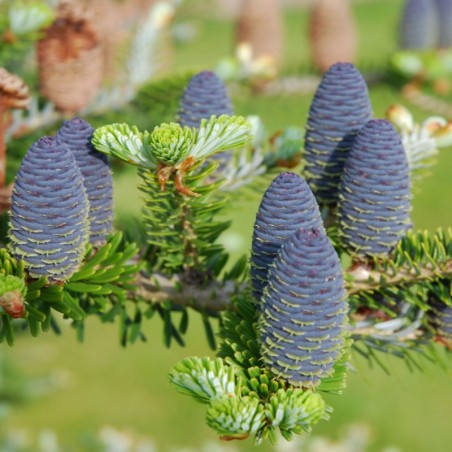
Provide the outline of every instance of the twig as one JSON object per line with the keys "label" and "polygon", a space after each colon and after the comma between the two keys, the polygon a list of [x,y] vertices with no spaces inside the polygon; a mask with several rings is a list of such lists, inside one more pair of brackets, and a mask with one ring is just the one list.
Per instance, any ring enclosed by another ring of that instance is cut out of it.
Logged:
{"label": "twig", "polygon": [[139,275],[138,286],[138,294],[147,301],[157,303],[162,303],[166,301],[171,301],[174,305],[190,307],[199,311],[204,311],[219,312],[227,309],[231,302],[232,297],[244,288],[232,281],[227,281],[223,283],[215,280],[201,286],[189,282],[179,275],[174,275],[169,277],[160,273],[155,273],[150,276],[143,273]]}
{"label": "twig", "polygon": [[383,274],[377,271],[365,269],[360,267],[349,272],[353,279],[348,288],[348,294],[353,295],[362,291],[367,291],[384,286],[384,287],[397,285],[403,282],[411,282],[422,281],[437,277],[439,273],[446,278],[452,277],[452,260],[448,260],[444,264],[442,269],[434,268],[431,266],[418,267],[417,269],[403,268],[397,270],[397,274],[391,276],[387,274]]}

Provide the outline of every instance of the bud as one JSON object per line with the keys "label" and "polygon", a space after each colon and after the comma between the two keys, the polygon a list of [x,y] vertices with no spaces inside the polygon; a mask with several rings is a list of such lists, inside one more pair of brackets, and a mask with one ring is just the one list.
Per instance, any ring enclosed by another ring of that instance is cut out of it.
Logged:
{"label": "bud", "polygon": [[438,147],[447,147],[452,145],[452,121],[449,122],[437,128],[431,135],[435,142]]}
{"label": "bud", "polygon": [[396,104],[389,107],[386,113],[386,118],[401,130],[401,131],[408,132],[412,130],[414,126],[414,121],[413,117],[411,113],[408,109],[401,105]]}
{"label": "bud", "polygon": [[231,396],[233,397],[223,397],[212,402],[207,412],[207,424],[221,435],[223,440],[244,439],[257,432],[264,426],[265,417],[264,408],[257,398]]}
{"label": "bud", "polygon": [[0,306],[11,318],[20,318],[24,317],[26,311],[25,309],[24,300],[26,292],[26,288],[25,281],[22,279],[12,275],[8,275],[0,274]]}
{"label": "bud", "polygon": [[277,393],[271,396],[266,406],[269,420],[272,427],[278,427],[284,431],[293,431],[301,434],[300,429],[309,432],[313,425],[326,416],[327,408],[324,400],[319,393],[298,389],[290,388],[286,390],[280,388]]}
{"label": "bud", "polygon": [[165,124],[155,127],[150,136],[150,143],[152,147],[152,152],[157,160],[158,161],[167,165],[172,166],[184,160],[184,158],[187,154],[194,138],[192,130],[188,127],[182,127],[178,124],[174,123]]}

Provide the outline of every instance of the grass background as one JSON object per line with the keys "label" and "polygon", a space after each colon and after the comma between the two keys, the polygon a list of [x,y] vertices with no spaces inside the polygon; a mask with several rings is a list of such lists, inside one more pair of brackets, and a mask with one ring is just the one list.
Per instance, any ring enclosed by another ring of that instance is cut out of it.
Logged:
{"label": "grass background", "polygon": [[[13,408],[0,427],[0,435],[12,429],[25,429],[33,436],[46,429],[54,429],[66,451],[91,450],[90,439],[95,431],[106,425],[153,438],[162,452],[177,446],[201,450],[201,444],[208,440],[215,440],[215,434],[204,424],[205,408],[176,393],[168,384],[167,374],[172,365],[185,356],[213,354],[207,347],[202,326],[196,315],[192,315],[186,348],[175,346],[168,351],[163,345],[161,322],[155,318],[147,323],[148,342],[136,344],[125,349],[120,348],[116,325],[102,325],[94,318],[87,322],[85,343],[78,344],[68,324],[61,338],[48,334],[36,339],[21,337],[14,348],[5,351],[5,359],[13,361],[19,370],[37,382],[45,380],[54,383],[54,389]],[[365,423],[371,427],[372,439],[368,450],[379,451],[390,444],[404,451],[446,451],[452,437],[450,426],[452,405],[451,374],[428,364],[424,373],[411,373],[395,359],[387,358],[392,376],[388,376],[378,369],[371,370],[359,359],[354,360],[357,371],[350,375],[348,388],[343,396],[329,398],[335,410],[331,422],[319,424],[315,433],[337,438],[350,423]],[[384,70],[388,57],[396,47],[396,26],[402,4],[402,0],[382,0],[353,4],[360,35],[359,67],[365,72]],[[195,16],[190,18],[199,32],[193,41],[177,45],[175,57],[175,70],[212,68],[212,64],[232,51],[233,23],[224,20]],[[452,149],[443,149],[432,176],[422,181],[422,189],[413,200],[413,219],[416,227],[431,229],[452,225],[452,211],[450,202]],[[304,126],[312,95],[258,97],[242,93],[233,99],[236,114],[259,114],[270,132],[291,125]],[[242,199],[236,198],[233,207],[225,215],[233,220],[233,227],[222,239],[234,256],[248,251],[253,222],[259,200],[257,195],[248,194]],[[284,73],[299,73],[310,64],[306,35],[307,12],[303,10],[292,10],[286,13],[286,49]],[[136,188],[137,178],[132,170],[123,170],[115,178],[117,225],[126,225],[130,218],[139,214],[141,203],[140,195]],[[395,103],[405,103],[396,88],[382,82],[370,85],[370,92],[376,117],[383,117],[386,107]],[[241,451],[258,450],[249,441],[232,445]],[[134,124],[134,111],[130,109],[124,113],[124,120]],[[417,120],[421,120],[429,114],[412,107]],[[268,446],[261,446],[260,451],[273,450]]]}

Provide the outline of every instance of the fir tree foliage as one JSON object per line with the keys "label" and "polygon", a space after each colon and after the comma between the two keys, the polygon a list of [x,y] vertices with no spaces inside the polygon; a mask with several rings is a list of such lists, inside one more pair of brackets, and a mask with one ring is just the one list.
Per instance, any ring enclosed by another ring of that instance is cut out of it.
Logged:
{"label": "fir tree foliage", "polygon": [[236,385],[234,372],[232,367],[223,364],[223,361],[219,358],[212,360],[208,358],[199,358],[194,357],[187,358],[173,368],[170,374],[171,382],[177,387],[180,392],[190,395],[202,403],[208,403],[214,399],[233,396],[236,390]]}
{"label": "fir tree foliage", "polygon": [[[410,367],[420,366],[421,356],[438,364],[442,361],[435,342],[451,347],[450,283],[452,275],[452,235],[451,231],[417,232],[409,231],[410,177],[426,163],[427,152],[410,152],[389,122],[372,120],[366,87],[360,74],[350,63],[337,63],[324,75],[310,111],[306,137],[306,170],[304,174],[319,203],[327,206],[328,228],[323,228],[317,203],[304,178],[286,171],[275,178],[262,199],[254,228],[250,276],[245,255],[226,271],[227,252],[217,240],[230,224],[219,216],[229,201],[224,189],[241,172],[218,172],[218,162],[209,158],[221,151],[246,144],[251,140],[249,120],[234,116],[204,117],[197,128],[167,122],[148,132],[126,124],[109,124],[94,131],[92,142],[99,151],[138,166],[144,200],[142,246],[124,241],[121,233],[108,234],[103,230],[103,244],[88,241],[89,209],[89,175],[83,171],[87,135],[93,131],[82,120],[66,123],[58,134],[72,143],[84,143],[83,151],[70,149],[58,139],[44,138],[33,145],[18,174],[11,216],[11,252],[0,248],[0,340],[13,345],[17,325],[25,326],[34,337],[49,329],[59,333],[59,318],[69,319],[82,340],[87,316],[95,315],[103,322],[117,321],[120,342],[124,345],[147,339],[141,325],[156,313],[163,321],[165,345],[174,340],[183,346],[191,308],[200,311],[210,346],[215,349],[215,336],[209,319],[220,316],[219,345],[216,358],[189,357],[171,369],[170,380],[177,390],[205,405],[208,424],[224,439],[243,439],[253,435],[257,443],[310,431],[319,421],[328,419],[331,409],[325,402],[323,394],[340,394],[345,388],[351,348],[382,368],[381,353],[402,357]],[[51,233],[73,218],[68,211],[85,219],[72,228],[84,237],[77,244],[77,264],[68,270],[51,246],[67,251],[65,239]],[[273,142],[274,160],[258,156],[255,170],[263,161],[264,171],[283,160],[289,167],[300,145],[300,136],[282,133]],[[441,121],[427,125],[428,134],[437,144],[449,139],[449,128]],[[57,281],[52,270],[37,274],[31,264],[42,258],[45,267],[63,264]],[[413,150],[422,135],[411,134],[408,142]],[[252,146],[263,148],[263,139],[256,136]],[[26,253],[40,251],[30,263]],[[367,249],[354,245],[365,239]],[[50,157],[41,148],[44,144],[51,150]],[[339,198],[337,217],[334,209]]]}
{"label": "fir tree foliage", "polygon": [[172,181],[168,182],[166,191],[162,191],[155,171],[139,170],[143,182],[138,186],[144,194],[145,204],[143,214],[146,227],[146,243],[153,249],[152,253],[155,257],[154,269],[163,271],[170,274],[187,271],[191,268],[203,272],[210,268],[214,261],[222,260],[223,247],[215,241],[224,230],[229,227],[229,222],[216,219],[217,214],[226,206],[227,197],[217,191],[219,183],[205,184],[205,180],[214,172],[217,167],[216,163],[209,163],[185,178],[185,184],[201,196],[196,197],[179,195]]}
{"label": "fir tree foliage", "polygon": [[207,423],[225,439],[242,439],[254,434],[257,444],[266,438],[275,443],[277,430],[287,439],[304,431],[308,431],[321,419],[326,419],[329,410],[320,394],[310,391],[317,386],[321,392],[341,393],[344,385],[347,368],[349,343],[346,330],[347,309],[343,277],[338,258],[321,225],[320,214],[315,203],[310,203],[312,194],[304,181],[294,173],[281,173],[273,182],[265,194],[269,208],[266,214],[272,225],[272,219],[283,227],[285,218],[271,203],[285,191],[293,198],[293,205],[289,206],[288,220],[290,224],[292,210],[299,204],[313,208],[299,209],[306,214],[297,230],[287,233],[287,238],[279,243],[269,271],[262,275],[262,284],[266,286],[263,298],[259,300],[247,292],[234,298],[233,309],[227,311],[222,317],[218,358],[214,361],[204,358],[190,358],[175,366],[170,374],[170,379],[179,391],[207,404]]}
{"label": "fir tree foliage", "polygon": [[[156,169],[159,162],[166,164],[165,160],[175,161],[170,165],[176,167],[190,157],[195,161],[202,160],[222,150],[239,146],[245,143],[250,139],[249,132],[250,126],[243,117],[222,115],[218,117],[213,116],[208,119],[203,119],[198,129],[191,128],[184,128],[175,124],[161,125],[155,128],[152,133],[146,131],[142,133],[135,127],[130,127],[125,124],[115,124],[99,127],[95,132],[93,138],[93,144],[100,151],[143,168]],[[188,150],[178,153],[177,158],[173,158],[173,148],[168,148],[165,154],[165,144],[170,139],[171,133],[174,140],[178,141],[182,136],[186,138],[184,145]]]}
{"label": "fir tree foliage", "polygon": [[246,397],[224,397],[211,403],[207,411],[207,424],[219,434],[221,439],[227,440],[238,439],[246,439],[250,434],[255,434],[261,430],[265,424],[265,415],[263,405],[259,403],[259,399]]}
{"label": "fir tree foliage", "polygon": [[163,122],[164,123],[170,122],[175,120],[179,106],[181,98],[188,83],[195,73],[188,72],[186,73],[175,73],[162,78],[152,79],[147,83],[141,87],[132,103],[142,111],[145,111],[149,113],[148,123],[155,124]]}
{"label": "fir tree foliage", "polygon": [[386,111],[386,117],[397,129],[400,135],[407,159],[410,172],[410,178],[413,185],[419,181],[428,174],[428,170],[435,164],[437,155],[440,148],[447,147],[452,144],[452,127],[451,123],[441,116],[434,116],[426,118],[423,122],[419,124],[415,122],[412,114],[407,108],[401,105],[393,105]]}

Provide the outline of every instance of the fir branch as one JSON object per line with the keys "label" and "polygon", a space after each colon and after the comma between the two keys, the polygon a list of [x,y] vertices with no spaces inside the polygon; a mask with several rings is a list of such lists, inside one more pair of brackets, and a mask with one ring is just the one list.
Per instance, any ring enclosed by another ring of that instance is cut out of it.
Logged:
{"label": "fir branch", "polygon": [[444,263],[441,270],[432,266],[423,267],[415,265],[410,268],[405,268],[397,269],[396,273],[392,275],[379,271],[362,268],[355,269],[349,274],[353,274],[348,291],[349,296],[363,292],[370,292],[383,287],[403,285],[413,285],[419,282],[442,278],[452,278],[452,258]]}
{"label": "fir branch", "polygon": [[371,292],[385,287],[396,286],[408,286],[423,282],[452,277],[452,229],[445,231],[439,229],[433,234],[423,231],[414,232],[410,231],[399,243],[391,255],[387,257],[376,258],[371,262],[353,267],[348,271],[349,281],[348,292],[349,296],[365,292]]}
{"label": "fir branch", "polygon": [[197,281],[191,281],[179,273],[169,276],[159,272],[155,272],[150,275],[146,275],[143,271],[140,275],[138,283],[138,292],[139,296],[151,303],[163,303],[169,301],[175,306],[184,307],[189,307],[201,312],[207,311],[213,313],[224,311],[229,307],[234,296],[244,288],[233,281],[228,281],[222,282],[218,280],[212,280],[202,285]]}

